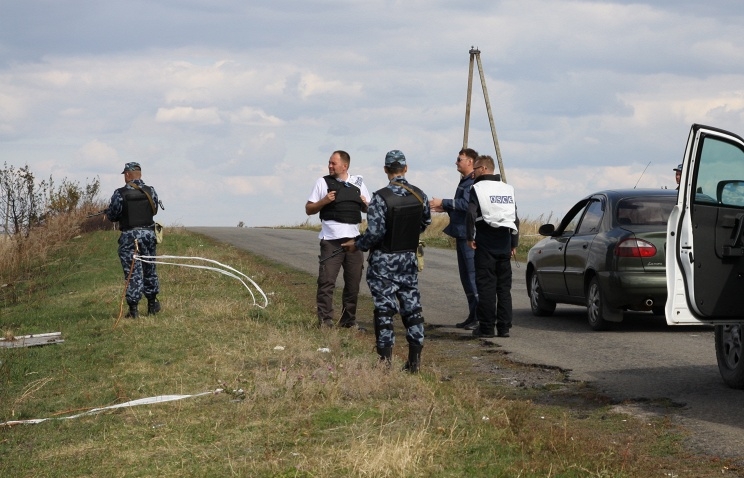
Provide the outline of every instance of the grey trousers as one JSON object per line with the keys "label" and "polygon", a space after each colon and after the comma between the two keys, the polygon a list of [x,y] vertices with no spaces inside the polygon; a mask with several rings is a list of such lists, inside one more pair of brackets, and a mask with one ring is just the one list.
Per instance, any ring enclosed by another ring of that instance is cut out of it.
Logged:
{"label": "grey trousers", "polygon": [[[350,253],[345,251],[320,263],[317,284],[317,315],[320,324],[334,322],[333,296],[337,277],[342,266],[344,286],[342,297],[342,314],[338,325],[349,327],[356,323],[356,315],[357,303],[364,262],[364,254],[360,251]],[[350,238],[332,240],[320,240],[320,259],[329,257],[339,248],[342,243],[347,242]]]}

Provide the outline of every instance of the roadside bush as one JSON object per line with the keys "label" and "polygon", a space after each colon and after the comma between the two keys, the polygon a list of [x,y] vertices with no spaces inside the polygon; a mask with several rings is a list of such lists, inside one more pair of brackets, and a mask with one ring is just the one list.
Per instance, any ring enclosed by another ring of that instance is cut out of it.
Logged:
{"label": "roadside bush", "polygon": [[35,176],[28,166],[17,169],[6,164],[0,171],[0,298],[5,301],[18,295],[18,288],[28,283],[32,276],[31,272],[34,266],[40,264],[49,254],[63,243],[81,232],[112,227],[110,222],[87,217],[106,206],[98,198],[101,183],[97,177],[83,185],[65,178],[58,186],[52,178],[36,182]]}

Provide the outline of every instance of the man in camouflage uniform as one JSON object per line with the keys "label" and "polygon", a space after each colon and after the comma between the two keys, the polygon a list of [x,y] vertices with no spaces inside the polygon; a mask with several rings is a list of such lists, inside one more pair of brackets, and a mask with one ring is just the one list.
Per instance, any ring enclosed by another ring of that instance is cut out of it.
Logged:
{"label": "man in camouflage uniform", "polygon": [[406,330],[406,338],[409,348],[409,354],[404,369],[412,373],[418,373],[424,338],[424,321],[418,286],[418,271],[416,253],[420,234],[431,224],[429,201],[422,191],[409,183],[404,176],[407,171],[406,159],[402,151],[394,150],[387,153],[384,169],[391,183],[373,194],[367,213],[368,226],[364,234],[341,245],[349,251],[359,250],[370,251],[368,258],[369,265],[366,276],[375,308],[374,315],[377,352],[381,360],[389,364],[392,357],[392,348],[395,342],[393,316],[399,312]]}
{"label": "man in camouflage uniform", "polygon": [[126,298],[129,308],[126,317],[138,318],[138,304],[143,294],[148,300],[148,314],[156,314],[162,309],[156,296],[159,292],[159,283],[155,264],[132,261],[135,253],[142,256],[156,256],[156,241],[153,216],[157,213],[159,201],[155,189],[151,186],[146,186],[141,177],[141,168],[138,162],[130,162],[125,164],[122,174],[124,174],[125,186],[116,190],[113,194],[109,205],[105,212],[108,219],[113,222],[118,222],[121,233],[118,242],[118,254],[123,268],[125,281],[132,270],[126,293]]}

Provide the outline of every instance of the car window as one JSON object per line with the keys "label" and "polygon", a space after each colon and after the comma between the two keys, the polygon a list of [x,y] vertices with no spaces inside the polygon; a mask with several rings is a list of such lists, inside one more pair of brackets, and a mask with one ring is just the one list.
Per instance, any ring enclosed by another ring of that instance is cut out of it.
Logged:
{"label": "car window", "polygon": [[603,210],[602,203],[597,200],[593,200],[588,205],[581,221],[577,234],[583,235],[588,234],[596,234],[599,230],[603,214]]}
{"label": "car window", "polygon": [[670,214],[676,201],[676,197],[672,196],[666,196],[662,197],[643,197],[625,198],[619,201],[616,207],[616,218],[617,222],[620,226],[629,225],[666,225]]}
{"label": "car window", "polygon": [[698,161],[698,172],[695,184],[694,202],[706,204],[716,203],[728,206],[744,207],[744,152],[736,146],[717,138],[707,137],[703,139],[703,144]]}
{"label": "car window", "polygon": [[563,233],[569,235],[573,234],[576,229],[581,216],[580,214],[576,214],[576,215],[571,218],[571,219],[565,227]]}
{"label": "car window", "polygon": [[585,208],[586,204],[589,202],[589,198],[585,198],[573,206],[564,217],[556,230],[563,236],[568,236],[573,234]]}

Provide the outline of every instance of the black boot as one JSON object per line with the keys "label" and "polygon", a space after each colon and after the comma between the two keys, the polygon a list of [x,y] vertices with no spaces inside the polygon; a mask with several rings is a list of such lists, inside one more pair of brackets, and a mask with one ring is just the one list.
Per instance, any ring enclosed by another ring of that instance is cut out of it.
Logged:
{"label": "black boot", "polygon": [[129,310],[127,314],[124,316],[127,318],[138,318],[138,304],[136,303],[129,303]]}
{"label": "black boot", "polygon": [[392,347],[377,347],[377,351],[379,358],[380,362],[385,364],[388,367],[390,367],[392,358]]}
{"label": "black boot", "polygon": [[476,317],[468,317],[465,321],[455,324],[456,329],[457,328],[462,328],[468,330],[473,330],[478,325],[478,321]]}
{"label": "black boot", "polygon": [[157,296],[150,296],[152,297],[147,297],[148,303],[148,315],[152,315],[156,314],[161,310],[161,306],[159,302],[156,297]]}
{"label": "black boot", "polygon": [[417,345],[409,344],[409,355],[407,360],[404,365],[403,370],[408,372],[414,374],[419,372],[421,352],[423,347],[422,345]]}

